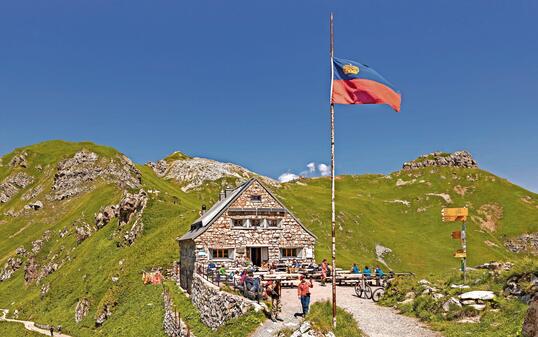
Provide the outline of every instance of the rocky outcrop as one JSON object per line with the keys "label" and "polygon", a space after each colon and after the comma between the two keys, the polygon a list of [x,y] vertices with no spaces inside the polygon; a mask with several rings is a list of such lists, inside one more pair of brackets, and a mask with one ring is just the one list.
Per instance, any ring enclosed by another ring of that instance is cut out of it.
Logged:
{"label": "rocky outcrop", "polygon": [[0,185],[0,203],[6,203],[22,189],[29,185],[33,182],[34,178],[23,172],[18,172],[7,177]]}
{"label": "rocky outcrop", "polygon": [[76,323],[80,323],[84,318],[88,314],[90,306],[90,302],[89,299],[85,298],[81,298],[78,302],[75,309],[75,321]]}
{"label": "rocky outcrop", "polygon": [[222,291],[218,287],[207,281],[197,274],[193,274],[193,279],[191,297],[193,303],[200,312],[201,321],[208,326],[215,329],[222,325],[229,320],[241,316],[253,308],[253,304],[245,298]]}
{"label": "rocky outcrop", "polygon": [[57,166],[57,173],[55,174],[53,188],[53,199],[58,200],[62,200],[68,198],[86,191],[91,187],[89,183],[101,178],[108,182],[116,183],[122,188],[126,189],[140,187],[141,179],[141,175],[132,162],[125,156],[119,155],[115,158],[100,158],[96,153],[85,150],[83,150],[76,153],[73,157],[60,162]]}
{"label": "rocky outcrop", "polygon": [[122,226],[130,221],[132,216],[136,213],[140,214],[145,207],[147,202],[147,193],[143,190],[141,190],[136,194],[127,193],[124,197],[120,202],[118,206],[118,214],[120,226]]}
{"label": "rocky outcrop", "polygon": [[507,249],[515,253],[529,253],[534,255],[538,255],[538,232],[534,232],[536,233],[524,234],[515,238],[507,240],[504,244]]}
{"label": "rocky outcrop", "polygon": [[27,160],[27,156],[28,156],[27,152],[23,152],[18,154],[17,154],[14,156],[13,157],[9,163],[10,166],[16,168],[14,167],[19,167],[26,168],[28,165]]}
{"label": "rocky outcrop", "polygon": [[435,152],[428,154],[423,155],[414,160],[410,162],[405,162],[402,167],[405,170],[409,170],[426,167],[449,167],[472,168],[477,168],[478,164],[477,163],[469,152],[465,151],[458,151],[453,153]]}
{"label": "rocky outcrop", "polygon": [[156,163],[150,162],[146,164],[151,167],[158,176],[173,180],[183,184],[182,190],[187,191],[196,188],[209,181],[214,181],[223,178],[230,177],[237,178],[241,180],[246,180],[257,176],[263,183],[274,186],[279,184],[271,178],[260,176],[238,165],[230,163],[224,163],[209,159],[203,158],[195,158],[185,157],[181,159],[171,161],[161,160]]}
{"label": "rocky outcrop", "polygon": [[111,220],[117,216],[118,216],[118,206],[116,205],[110,205],[103,208],[95,217],[95,225],[98,230],[108,224]]}
{"label": "rocky outcrop", "polygon": [[10,279],[15,272],[22,266],[22,262],[21,258],[17,257],[9,257],[3,269],[0,272],[0,282]]}
{"label": "rocky outcrop", "polygon": [[520,274],[513,275],[507,279],[503,292],[504,296],[511,296],[516,297],[525,303],[529,303],[533,297],[538,296],[538,271],[537,271]]}
{"label": "rocky outcrop", "polygon": [[26,284],[29,284],[35,281],[38,277],[38,267],[39,267],[34,256],[31,256],[27,262],[24,268],[24,279]]}
{"label": "rocky outcrop", "polygon": [[96,320],[96,324],[95,322],[96,327],[100,327],[112,314],[112,308],[113,306],[109,304],[105,304],[100,313],[97,317]]}

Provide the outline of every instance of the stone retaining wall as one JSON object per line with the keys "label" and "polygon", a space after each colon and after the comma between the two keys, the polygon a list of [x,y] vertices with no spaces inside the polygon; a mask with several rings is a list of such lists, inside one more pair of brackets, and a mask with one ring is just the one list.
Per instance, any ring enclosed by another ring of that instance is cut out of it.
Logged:
{"label": "stone retaining wall", "polygon": [[217,328],[229,320],[240,316],[248,312],[254,306],[248,299],[222,291],[215,285],[205,280],[199,275],[195,273],[193,276],[191,299],[193,303],[199,311],[202,322],[213,329]]}
{"label": "stone retaining wall", "polygon": [[163,321],[163,328],[166,335],[170,337],[195,337],[190,331],[187,326],[180,317],[180,313],[176,312],[173,306],[172,299],[167,289],[163,293],[163,298],[165,313]]}

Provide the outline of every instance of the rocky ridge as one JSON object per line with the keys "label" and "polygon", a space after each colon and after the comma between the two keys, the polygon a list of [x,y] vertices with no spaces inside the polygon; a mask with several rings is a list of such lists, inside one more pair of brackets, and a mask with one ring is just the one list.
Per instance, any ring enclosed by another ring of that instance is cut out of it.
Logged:
{"label": "rocky ridge", "polygon": [[146,165],[152,168],[157,175],[166,179],[174,180],[183,184],[182,190],[185,192],[201,186],[208,181],[214,181],[223,178],[230,177],[237,178],[241,180],[246,180],[256,176],[264,183],[273,186],[278,184],[276,181],[270,178],[258,175],[238,165],[230,163],[224,163],[209,159],[196,157],[192,158],[186,157],[180,159],[168,161],[164,159],[157,162],[148,162]]}
{"label": "rocky ridge", "polygon": [[435,152],[423,155],[414,160],[409,162],[405,162],[402,167],[405,170],[409,170],[426,167],[451,167],[474,168],[478,167],[477,163],[469,152],[465,151],[457,151],[453,153]]}
{"label": "rocky ridge", "polygon": [[63,200],[86,191],[90,188],[88,183],[94,181],[99,178],[118,184],[122,189],[132,189],[141,187],[141,175],[132,162],[132,161],[123,155],[117,155],[116,158],[101,158],[95,153],[87,150],[83,150],[78,152],[72,157],[58,163],[53,185],[52,187],[54,200]]}

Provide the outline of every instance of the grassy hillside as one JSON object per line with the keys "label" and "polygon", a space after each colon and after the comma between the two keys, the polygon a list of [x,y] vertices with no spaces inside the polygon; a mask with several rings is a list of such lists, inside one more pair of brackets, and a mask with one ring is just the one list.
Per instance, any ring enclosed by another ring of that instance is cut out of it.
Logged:
{"label": "grassy hillside", "polygon": [[[348,268],[355,261],[362,266],[376,263],[375,245],[380,244],[393,250],[385,258],[389,266],[398,271],[406,270],[421,274],[445,271],[449,268],[458,268],[458,260],[452,257],[452,253],[459,248],[459,242],[450,238],[451,231],[459,229],[460,224],[441,222],[441,207],[469,207],[471,219],[468,223],[468,250],[469,266],[491,260],[504,260],[516,258],[503,247],[503,239],[527,232],[538,232],[538,196],[490,173],[477,169],[447,168],[428,169],[396,172],[388,176],[378,175],[342,176],[336,180],[337,239],[337,265]],[[277,192],[282,199],[307,227],[311,228],[318,237],[316,256],[318,260],[330,256],[330,178],[303,180],[286,184]],[[481,228],[480,224],[489,208],[483,205],[495,205],[502,208],[502,214],[494,232]],[[442,197],[428,194],[449,194],[452,203],[448,203]]]}
{"label": "grassy hillside", "polygon": [[[118,203],[124,193],[114,182],[98,179],[91,181],[87,191],[64,200],[54,200],[49,198],[59,162],[82,150],[91,151],[108,160],[116,160],[119,154],[116,150],[90,143],[74,143],[51,141],[19,149],[3,157],[0,166],[0,182],[18,172],[24,172],[34,178],[32,183],[21,190],[6,203],[0,203],[0,269],[21,245],[30,250],[32,241],[42,238],[44,232],[49,229],[52,235],[35,258],[41,266],[53,258],[61,265],[58,270],[43,278],[39,284],[24,284],[24,265],[8,280],[0,283],[0,308],[19,309],[19,317],[47,324],[62,325],[65,331],[75,336],[162,336],[162,288],[142,285],[140,272],[157,266],[168,267],[178,258],[178,247],[175,238],[185,232],[196,218],[201,204],[212,205],[222,185],[235,183],[235,179],[207,183],[204,187],[185,193],[175,183],[159,178],[149,167],[138,165],[144,190],[159,190],[148,195],[149,201],[143,214],[144,232],[132,246],[118,246],[118,220],[114,219],[79,245],[76,241],[73,224],[85,222],[93,224],[95,215],[102,207]],[[457,267],[457,261],[450,255],[459,245],[450,238],[450,232],[458,226],[440,222],[440,210],[446,202],[440,197],[426,193],[448,193],[452,199],[452,206],[469,206],[473,215],[486,218],[476,211],[485,204],[500,204],[503,211],[494,233],[480,229],[478,217],[469,224],[469,250],[470,264],[496,259],[516,258],[502,247],[502,239],[525,232],[538,231],[538,196],[479,169],[436,169],[396,173],[388,177],[379,175],[343,176],[337,182],[338,238],[338,265],[348,267],[352,262],[373,263],[375,259],[375,244],[380,244],[394,250],[385,259],[394,270],[408,270],[423,274]],[[285,203],[318,237],[317,258],[329,257],[330,217],[329,179],[324,178],[288,183],[275,191]],[[82,297],[90,301],[90,312],[81,323],[75,323],[74,317],[76,304]],[[11,210],[18,213],[29,201],[40,199],[45,207],[36,211],[28,210],[15,217],[4,214]],[[95,320],[106,303],[112,305],[112,314],[101,328],[95,328]],[[25,152],[28,167],[10,167],[11,158]],[[21,197],[39,186],[41,191],[33,198],[24,201]],[[41,286],[49,284],[50,291],[40,298]],[[70,235],[60,237],[59,232],[66,227]],[[465,196],[461,196],[456,192],[466,188]]]}
{"label": "grassy hillside", "polygon": [[[79,245],[72,234],[60,239],[58,232],[65,227],[72,230],[71,224],[77,221],[94,222],[94,215],[101,207],[116,203],[121,199],[122,193],[116,185],[98,182],[93,190],[67,200],[57,201],[46,201],[43,209],[14,218],[3,215],[6,209],[20,209],[26,203],[17,197],[0,206],[0,265],[4,264],[9,256],[13,256],[17,247],[31,248],[31,241],[40,238],[45,230],[52,230],[52,238],[37,256],[38,261],[46,261],[53,254],[71,258],[55,272],[45,278],[40,284],[24,285],[23,268],[19,269],[11,279],[0,283],[0,308],[18,309],[21,317],[44,323],[62,324],[65,330],[77,336],[162,336],[162,288],[142,285],[140,272],[158,266],[168,267],[177,258],[178,250],[175,238],[184,231],[197,216],[200,202],[213,202],[201,196],[202,192],[185,194],[173,185],[156,177],[148,167],[137,166],[142,174],[143,188],[161,191],[158,196],[151,195],[143,217],[145,227],[143,235],[130,247],[118,248],[114,236],[117,226],[117,219],[113,220]],[[36,182],[19,193],[18,197],[37,183],[44,184],[46,192],[52,184],[53,172],[48,171],[47,166],[53,171],[56,163],[83,149],[95,152],[103,156],[113,157],[118,153],[108,148],[86,143],[49,142],[25,148],[29,155],[30,166],[27,170],[37,177]],[[101,328],[95,329],[95,318],[101,305],[107,302],[116,302],[112,315]],[[89,298],[91,304],[89,313],[81,323],[75,324],[74,317],[76,304],[81,297]],[[5,177],[14,170],[6,166],[13,154],[5,156],[1,173]],[[42,300],[39,296],[41,285],[50,283],[50,290]],[[33,170],[37,165],[42,165],[43,171]],[[113,276],[120,278],[116,283],[111,280]]]}

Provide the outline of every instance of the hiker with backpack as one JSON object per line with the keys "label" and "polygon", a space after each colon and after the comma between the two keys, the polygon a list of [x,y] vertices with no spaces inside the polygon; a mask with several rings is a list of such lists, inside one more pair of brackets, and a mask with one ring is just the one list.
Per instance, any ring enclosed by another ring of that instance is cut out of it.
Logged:
{"label": "hiker with backpack", "polygon": [[276,280],[274,281],[269,281],[266,287],[266,293],[271,299],[271,319],[274,323],[278,320],[283,321],[278,316],[282,310],[281,303],[281,280]]}

